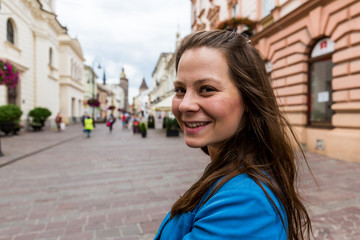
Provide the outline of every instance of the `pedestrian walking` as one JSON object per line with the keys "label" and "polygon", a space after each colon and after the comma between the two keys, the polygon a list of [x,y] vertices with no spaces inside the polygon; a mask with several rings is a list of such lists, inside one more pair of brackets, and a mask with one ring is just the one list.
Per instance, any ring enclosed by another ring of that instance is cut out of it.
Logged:
{"label": "pedestrian walking", "polygon": [[87,115],[84,120],[84,132],[86,132],[86,135],[89,139],[91,135],[91,132],[94,128],[94,123],[92,118]]}
{"label": "pedestrian walking", "polygon": [[126,128],[127,120],[125,113],[123,113],[122,116],[122,121],[123,129],[125,129]]}
{"label": "pedestrian walking", "polygon": [[59,131],[60,133],[61,129],[62,118],[60,113],[58,113],[55,119],[56,127],[57,127],[57,131]]}
{"label": "pedestrian walking", "polygon": [[116,119],[113,114],[112,112],[109,117],[109,120],[107,122],[107,126],[109,127],[109,131],[111,134],[113,126],[113,125],[116,121]]}
{"label": "pedestrian walking", "polygon": [[82,114],[81,121],[83,128],[85,125],[85,121],[87,114],[84,114],[83,116]]}
{"label": "pedestrian walking", "polygon": [[208,240],[223,239],[240,239],[253,240],[257,239],[296,240],[309,239],[312,233],[310,218],[294,186],[297,173],[295,161],[295,149],[291,143],[295,137],[288,122],[279,109],[275,96],[266,72],[263,60],[247,38],[233,31],[214,30],[196,32],[183,39],[176,53],[176,63],[177,77],[174,83],[175,93],[172,103],[172,111],[184,131],[186,144],[193,148],[201,148],[209,157],[209,163],[200,179],[189,188],[173,205],[171,210],[162,223],[155,239],[204,239]]}

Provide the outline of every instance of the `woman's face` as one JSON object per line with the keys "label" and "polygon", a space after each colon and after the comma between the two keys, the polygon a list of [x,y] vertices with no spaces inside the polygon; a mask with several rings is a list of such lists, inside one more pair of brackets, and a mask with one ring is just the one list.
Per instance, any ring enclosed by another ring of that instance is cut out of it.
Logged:
{"label": "woman's face", "polygon": [[204,47],[186,50],[181,57],[178,67],[177,79],[174,83],[176,93],[172,102],[172,110],[185,134],[185,141],[188,146],[197,148],[205,146],[208,146],[210,154],[218,149],[219,144],[233,136],[238,130],[244,110],[242,99],[238,90],[231,79],[229,73],[229,69],[224,55],[220,50]]}

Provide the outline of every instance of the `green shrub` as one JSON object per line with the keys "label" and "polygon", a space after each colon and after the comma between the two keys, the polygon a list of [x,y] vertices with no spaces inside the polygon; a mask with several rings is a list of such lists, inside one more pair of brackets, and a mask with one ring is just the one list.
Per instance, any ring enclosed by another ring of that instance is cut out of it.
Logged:
{"label": "green shrub", "polygon": [[169,130],[178,130],[179,128],[178,122],[177,122],[176,118],[167,118],[166,121],[166,129]]}
{"label": "green shrub", "polygon": [[146,132],[147,131],[147,127],[145,122],[141,122],[139,126],[140,132]]}
{"label": "green shrub", "polygon": [[155,125],[154,121],[155,122],[154,116],[150,115],[148,118],[148,128],[154,128],[154,123]]}
{"label": "green shrub", "polygon": [[33,123],[39,123],[43,124],[47,119],[50,115],[51,117],[51,110],[50,112],[47,108],[37,107],[35,108],[29,112],[29,116],[33,118]]}
{"label": "green shrub", "polygon": [[23,112],[21,110],[19,106],[13,104],[10,104],[6,105],[0,106],[0,122],[14,122],[18,123]]}

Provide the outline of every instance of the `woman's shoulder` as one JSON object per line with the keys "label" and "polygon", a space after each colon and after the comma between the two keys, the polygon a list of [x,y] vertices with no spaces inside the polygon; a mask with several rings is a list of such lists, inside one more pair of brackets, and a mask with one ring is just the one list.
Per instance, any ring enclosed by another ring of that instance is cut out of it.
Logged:
{"label": "woman's shoulder", "polygon": [[[209,199],[199,206],[195,214],[193,228],[191,232],[192,236],[204,236],[205,232],[210,232],[212,237],[201,238],[203,239],[286,239],[286,231],[283,224],[282,219],[285,219],[284,224],[287,225],[286,219],[286,215],[281,205],[275,196],[265,185],[261,183],[264,190],[247,174],[241,174],[232,178],[225,183],[211,195]],[[272,204],[275,203],[276,207]]]}
{"label": "woman's shoulder", "polygon": [[[261,187],[247,174],[245,173],[241,174],[240,174],[232,178],[226,182],[224,184],[219,190],[220,191],[239,190],[241,189],[246,190],[258,191],[262,192],[263,191]],[[222,180],[221,178],[220,181]]]}
{"label": "woman's shoulder", "polygon": [[[249,175],[244,173],[245,174],[240,174],[232,178],[223,184],[208,200],[204,205],[216,203],[219,201],[223,202],[227,202],[235,207],[243,207],[247,205],[243,202],[252,202],[261,205],[266,208],[271,212],[273,212],[276,214],[278,208],[284,217],[284,214],[282,205],[274,193],[270,189],[267,185],[260,181],[256,182]],[[207,192],[206,197],[208,197],[216,185],[221,179]]]}

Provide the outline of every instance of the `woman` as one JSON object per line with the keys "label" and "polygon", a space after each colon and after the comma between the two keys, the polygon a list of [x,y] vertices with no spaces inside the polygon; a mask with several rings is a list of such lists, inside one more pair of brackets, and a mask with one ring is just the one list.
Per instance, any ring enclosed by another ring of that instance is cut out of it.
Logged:
{"label": "woman", "polygon": [[62,118],[60,114],[61,113],[58,113],[55,119],[56,125],[58,131],[61,131],[61,126]]}
{"label": "woman", "polygon": [[109,126],[109,130],[110,134],[112,132],[113,124],[115,123],[116,119],[113,114],[112,112],[109,117],[109,119],[107,123],[108,128]]}
{"label": "woman", "polygon": [[279,111],[272,87],[265,70],[264,64],[258,52],[251,44],[248,39],[234,32],[215,30],[194,33],[184,38],[176,53],[176,62],[177,78],[174,84],[176,94],[173,99],[172,110],[185,134],[185,142],[189,147],[200,148],[209,155],[211,160],[200,179],[174,203],[171,210],[162,223],[155,239],[207,239],[258,239],[307,239],[312,233],[309,216],[294,187],[296,175],[295,152],[292,142],[296,139],[287,121]]}

